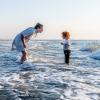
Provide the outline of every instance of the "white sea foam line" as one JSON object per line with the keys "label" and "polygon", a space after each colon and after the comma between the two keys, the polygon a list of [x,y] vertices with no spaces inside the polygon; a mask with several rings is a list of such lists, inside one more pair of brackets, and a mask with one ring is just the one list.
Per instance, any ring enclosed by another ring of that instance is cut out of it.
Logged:
{"label": "white sea foam line", "polygon": [[[75,100],[79,99],[80,100],[84,100],[81,98],[83,94],[83,98],[84,97],[87,97],[85,96],[84,96],[85,94],[90,93],[95,93],[93,92],[98,93],[100,93],[100,89],[93,86],[90,86],[86,84],[81,83],[77,82],[79,83],[72,82],[71,81],[70,86],[75,86],[76,90],[77,88],[77,92],[78,94],[82,93],[79,97],[79,94],[78,96]],[[68,94],[67,91],[69,90],[65,90],[65,94],[67,97],[70,96],[71,93]],[[89,100],[86,98],[85,98],[85,100]],[[72,97],[73,96],[69,97],[72,98]],[[80,89],[80,93],[79,91]],[[71,91],[71,90],[70,89],[70,91]],[[74,98],[73,97],[73,99],[74,99]]]}
{"label": "white sea foam line", "polygon": [[70,90],[65,90],[65,93],[64,93],[66,97],[74,100],[84,100],[82,99],[87,100],[91,100],[89,96],[82,92],[82,90],[75,93],[77,94],[73,95],[73,92]]}
{"label": "white sea foam line", "polygon": [[[94,86],[90,86],[90,85],[84,83],[84,79],[81,80],[83,83],[79,83],[79,82],[71,82],[71,79],[73,78],[73,76],[71,76],[70,78],[68,76],[67,79],[70,79],[70,82],[73,83],[74,86],[76,86],[76,88],[82,88],[82,90],[81,91],[83,91],[85,89],[86,91],[88,91],[88,92],[96,92],[96,93],[100,93],[100,89]],[[76,78],[77,81],[78,79],[74,76],[74,80]],[[80,81],[80,78],[79,78]],[[71,79],[70,78],[71,78]],[[72,84],[71,85],[72,85]],[[67,90],[66,90],[67,91]],[[77,99],[76,99],[77,100]],[[80,99],[81,100],[81,99]]]}
{"label": "white sea foam line", "polygon": [[8,84],[12,86],[16,85],[17,82],[20,82],[24,84],[25,82],[22,78],[21,80],[19,74],[14,73],[14,74],[7,76],[3,76],[0,80],[4,81],[2,82]]}
{"label": "white sea foam line", "polygon": [[71,73],[71,72],[67,73],[66,72],[66,77],[63,77],[67,80],[68,79],[77,81],[82,82],[92,82],[92,84],[96,81],[100,82],[99,81],[100,78],[97,76],[91,75],[93,76],[89,75],[87,77],[82,75],[81,77],[81,75],[79,76],[76,75]]}
{"label": "white sea foam line", "polygon": [[100,88],[98,88],[93,85],[91,85],[83,83],[75,82],[71,82],[71,84],[75,86],[77,88],[83,89],[81,90],[83,91],[84,90],[91,93],[92,92],[96,93],[100,93]]}
{"label": "white sea foam line", "polygon": [[0,85],[0,89],[4,88],[4,86],[2,85]]}

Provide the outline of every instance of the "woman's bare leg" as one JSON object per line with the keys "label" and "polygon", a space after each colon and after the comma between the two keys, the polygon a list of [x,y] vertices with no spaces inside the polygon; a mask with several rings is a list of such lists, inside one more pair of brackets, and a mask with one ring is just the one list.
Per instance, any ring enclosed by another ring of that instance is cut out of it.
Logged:
{"label": "woman's bare leg", "polygon": [[27,58],[27,53],[24,51],[22,51],[22,55],[20,63],[23,64],[23,63]]}

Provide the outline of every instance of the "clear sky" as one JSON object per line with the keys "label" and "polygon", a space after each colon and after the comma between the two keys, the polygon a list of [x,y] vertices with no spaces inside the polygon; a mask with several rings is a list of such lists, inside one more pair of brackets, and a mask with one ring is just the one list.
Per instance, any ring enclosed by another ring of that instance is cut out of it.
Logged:
{"label": "clear sky", "polygon": [[100,39],[100,0],[0,0],[0,38],[5,38],[10,39],[15,38],[13,37],[24,29],[28,27],[33,26],[38,22],[44,24],[44,32],[39,35],[38,35],[37,39],[60,39],[61,35],[60,33],[63,31],[67,30],[68,31],[71,33],[71,38],[74,39]]}

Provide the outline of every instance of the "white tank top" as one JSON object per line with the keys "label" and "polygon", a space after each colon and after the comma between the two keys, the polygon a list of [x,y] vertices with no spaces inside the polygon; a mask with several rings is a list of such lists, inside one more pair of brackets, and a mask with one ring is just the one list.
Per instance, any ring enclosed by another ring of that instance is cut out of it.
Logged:
{"label": "white tank top", "polygon": [[63,49],[65,50],[69,50],[70,48],[69,49],[70,45],[70,40],[68,39],[69,40],[65,39],[63,41]]}

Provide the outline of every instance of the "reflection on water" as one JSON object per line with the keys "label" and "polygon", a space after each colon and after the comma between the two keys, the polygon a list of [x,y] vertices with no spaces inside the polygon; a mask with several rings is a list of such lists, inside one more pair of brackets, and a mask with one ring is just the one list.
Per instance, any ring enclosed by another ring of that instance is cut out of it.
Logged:
{"label": "reflection on water", "polygon": [[[18,53],[16,51],[12,52],[10,50],[11,41],[5,41],[0,41],[0,100],[100,100],[100,60],[94,59],[100,57],[100,44],[99,46],[100,41],[96,41],[96,46],[92,44],[95,44],[95,41],[72,41],[71,51],[71,55],[70,64],[68,65],[64,64],[64,56],[63,52],[62,47],[60,44],[60,41],[31,41],[30,44],[30,56],[28,61],[27,61],[22,65],[19,64],[20,54],[16,54]],[[92,50],[91,47],[91,43],[92,45]]]}

